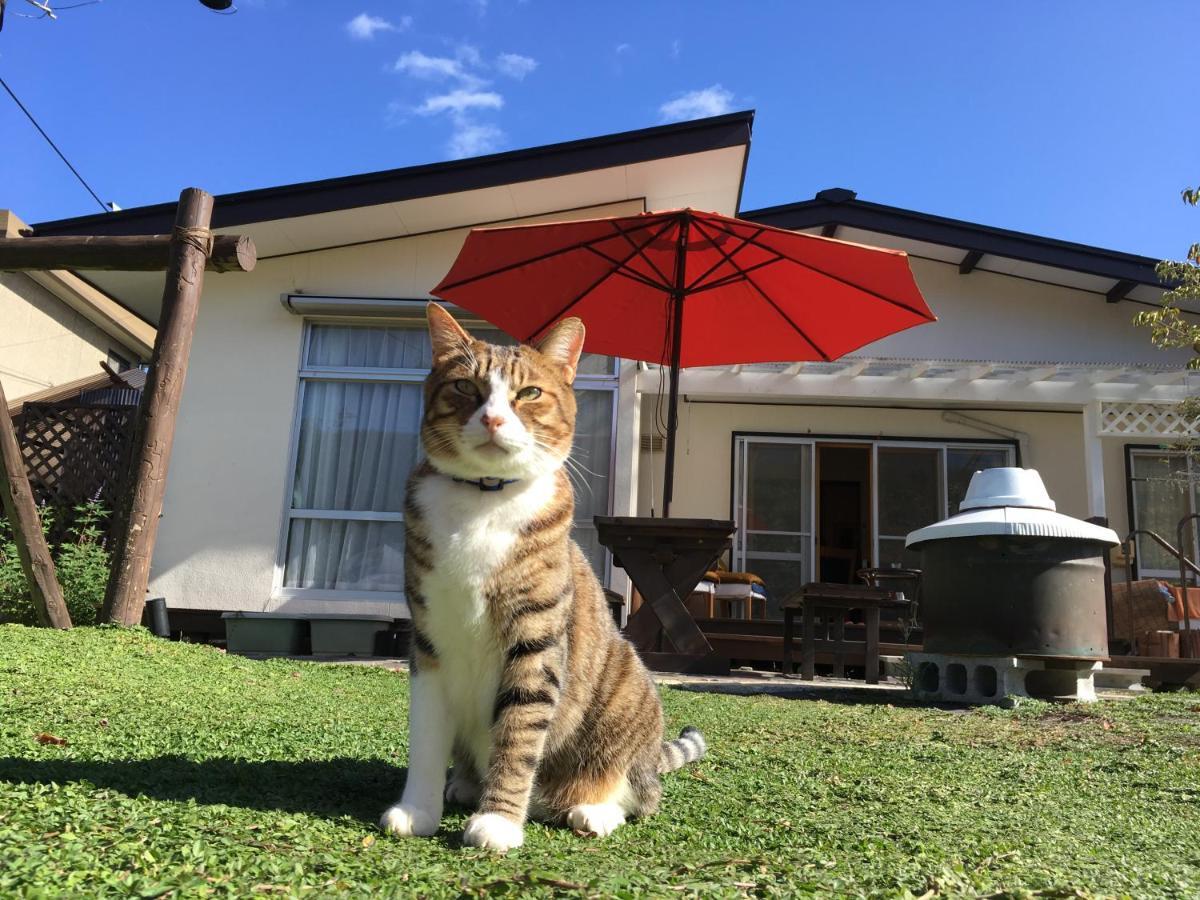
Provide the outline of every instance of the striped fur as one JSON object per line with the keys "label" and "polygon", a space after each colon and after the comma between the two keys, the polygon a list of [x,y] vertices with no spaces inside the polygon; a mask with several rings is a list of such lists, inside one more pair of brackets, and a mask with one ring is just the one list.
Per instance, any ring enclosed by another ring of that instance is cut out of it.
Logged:
{"label": "striped fur", "polygon": [[707,753],[707,745],[703,735],[698,729],[690,726],[683,729],[678,739],[662,743],[662,754],[659,766],[659,773],[665,773],[674,771],[689,763],[700,759]]}
{"label": "striped fur", "polygon": [[[398,835],[432,834],[447,799],[477,808],[463,833],[464,843],[504,851],[520,845],[529,814],[603,837],[629,817],[653,814],[661,796],[659,775],[704,755],[704,737],[689,727],[678,740],[663,742],[660,700],[648,672],[614,625],[599,583],[572,537],[573,493],[563,466],[571,450],[576,409],[572,384],[583,341],[583,325],[573,318],[558,324],[537,347],[499,347],[472,340],[441,308],[431,305],[429,313],[433,352],[421,436],[427,459],[411,476],[406,507],[406,590],[413,618],[412,691],[409,774],[401,801],[385,812],[380,825]],[[488,477],[515,480],[499,491],[484,491],[460,480]],[[447,785],[446,762],[452,757],[455,767]]]}

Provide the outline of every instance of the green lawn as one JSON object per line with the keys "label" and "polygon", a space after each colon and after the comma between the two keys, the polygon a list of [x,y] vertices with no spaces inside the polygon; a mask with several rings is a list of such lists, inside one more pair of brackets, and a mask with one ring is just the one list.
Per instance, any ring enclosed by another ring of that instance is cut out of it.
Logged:
{"label": "green lawn", "polygon": [[363,667],[248,661],[202,647],[162,642],[139,630],[80,629],[68,634],[0,625],[0,897],[29,896],[473,895],[498,893],[703,896],[837,894],[959,896],[981,894],[1200,896],[1200,696],[1181,694],[1072,707],[953,711],[905,706],[894,694],[858,704],[663,691],[670,726],[696,724],[709,736],[710,757],[667,778],[663,809],[655,818],[622,828],[603,843],[575,837],[567,831],[530,824],[525,847],[502,859],[458,846],[464,812],[452,811],[436,839],[399,841],[377,833],[373,821],[402,787],[407,677]]}

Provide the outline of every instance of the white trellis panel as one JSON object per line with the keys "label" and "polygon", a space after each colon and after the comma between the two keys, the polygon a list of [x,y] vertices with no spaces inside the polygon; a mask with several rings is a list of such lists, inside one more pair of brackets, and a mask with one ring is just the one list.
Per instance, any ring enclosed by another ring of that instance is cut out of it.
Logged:
{"label": "white trellis panel", "polygon": [[1139,402],[1127,403],[1105,402],[1101,404],[1100,434],[1130,437],[1188,437],[1200,434],[1200,420],[1189,420],[1180,415],[1174,405]]}

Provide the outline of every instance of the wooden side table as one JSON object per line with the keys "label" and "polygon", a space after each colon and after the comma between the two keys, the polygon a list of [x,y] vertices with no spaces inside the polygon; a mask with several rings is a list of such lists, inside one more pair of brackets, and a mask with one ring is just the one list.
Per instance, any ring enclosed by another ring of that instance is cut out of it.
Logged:
{"label": "wooden side table", "polygon": [[[713,674],[729,673],[729,660],[716,654],[683,602],[720,554],[729,548],[735,528],[732,521],[595,516],[600,543],[612,551],[614,564],[624,568],[645,601],[626,623],[625,633],[652,668]],[[670,648],[658,649],[664,641]]]}
{"label": "wooden side table", "polygon": [[[895,591],[853,585],[809,583],[783,601],[781,605],[784,614],[783,671],[785,675],[793,674],[792,644],[794,632],[794,619],[797,612],[803,612],[803,624],[801,659],[801,678],[808,681],[814,679],[815,657],[818,650],[833,652],[835,660],[834,673],[838,678],[844,675],[844,657],[849,652],[865,649],[866,684],[877,684],[879,677],[879,633],[880,611],[883,607],[901,609],[908,607],[907,601],[898,598]],[[862,610],[865,621],[865,642],[845,642],[844,637],[844,621],[846,613],[852,610]],[[815,618],[820,615],[825,625],[825,636],[818,641],[815,632]]]}

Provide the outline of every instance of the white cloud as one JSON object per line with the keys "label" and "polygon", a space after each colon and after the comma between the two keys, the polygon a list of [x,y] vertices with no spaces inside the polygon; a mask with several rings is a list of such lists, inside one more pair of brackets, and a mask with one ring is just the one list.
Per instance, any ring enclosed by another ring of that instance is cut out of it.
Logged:
{"label": "white cloud", "polygon": [[621,43],[615,46],[615,52],[618,56],[626,54],[632,51],[632,45],[628,43]]}
{"label": "white cloud", "polygon": [[379,32],[408,30],[412,23],[411,16],[403,16],[397,23],[363,12],[346,23],[345,28],[352,38],[360,40],[370,40]]}
{"label": "white cloud", "polygon": [[427,97],[423,104],[416,109],[417,114],[432,115],[445,112],[460,114],[473,109],[501,109],[505,102],[500,94],[493,92],[472,91],[460,89],[441,95]]}
{"label": "white cloud", "polygon": [[[429,95],[415,108],[394,103],[389,106],[387,117],[389,121],[401,121],[405,112],[429,117],[445,116],[453,127],[446,147],[447,154],[454,159],[487,154],[497,150],[507,137],[498,125],[475,120],[474,113],[502,110],[506,102],[500,93],[484,89],[491,81],[481,76],[490,70],[478,48],[468,43],[461,43],[453,47],[453,56],[431,56],[417,50],[407,52],[400,56],[392,66],[393,71],[404,74],[414,79],[445,83],[441,93]],[[495,62],[496,70],[509,77],[520,79],[537,67],[536,60],[515,54],[502,54]]]}
{"label": "white cloud", "polygon": [[478,48],[473,45],[466,43],[461,43],[456,48],[455,53],[457,60],[470,66],[479,67],[483,65],[482,56]]}
{"label": "white cloud", "polygon": [[503,53],[496,59],[496,68],[500,73],[517,80],[522,80],[536,69],[539,62],[533,58],[513,53]]}
{"label": "white cloud", "polygon": [[404,73],[418,78],[429,79],[461,78],[464,72],[459,62],[450,58],[428,56],[420,51],[410,51],[399,57],[394,66],[395,71]]}
{"label": "white cloud", "polygon": [[732,108],[733,94],[718,83],[707,88],[686,93],[661,105],[659,111],[664,121],[679,121],[719,115],[730,112]]}
{"label": "white cloud", "polygon": [[675,39],[671,42],[670,51],[670,58],[674,61],[680,58],[682,47],[681,41],[679,39]]}
{"label": "white cloud", "polygon": [[504,132],[495,125],[475,122],[465,117],[455,117],[455,129],[447,145],[448,152],[452,158],[462,158],[482,155],[498,150],[505,137]]}
{"label": "white cloud", "polygon": [[456,81],[464,88],[473,90],[485,86],[488,81],[469,70],[468,66],[479,65],[481,61],[478,51],[470,45],[463,44],[456,49],[456,58],[430,56],[418,51],[411,51],[401,55],[394,65],[393,70],[417,79],[437,81],[451,80]]}

